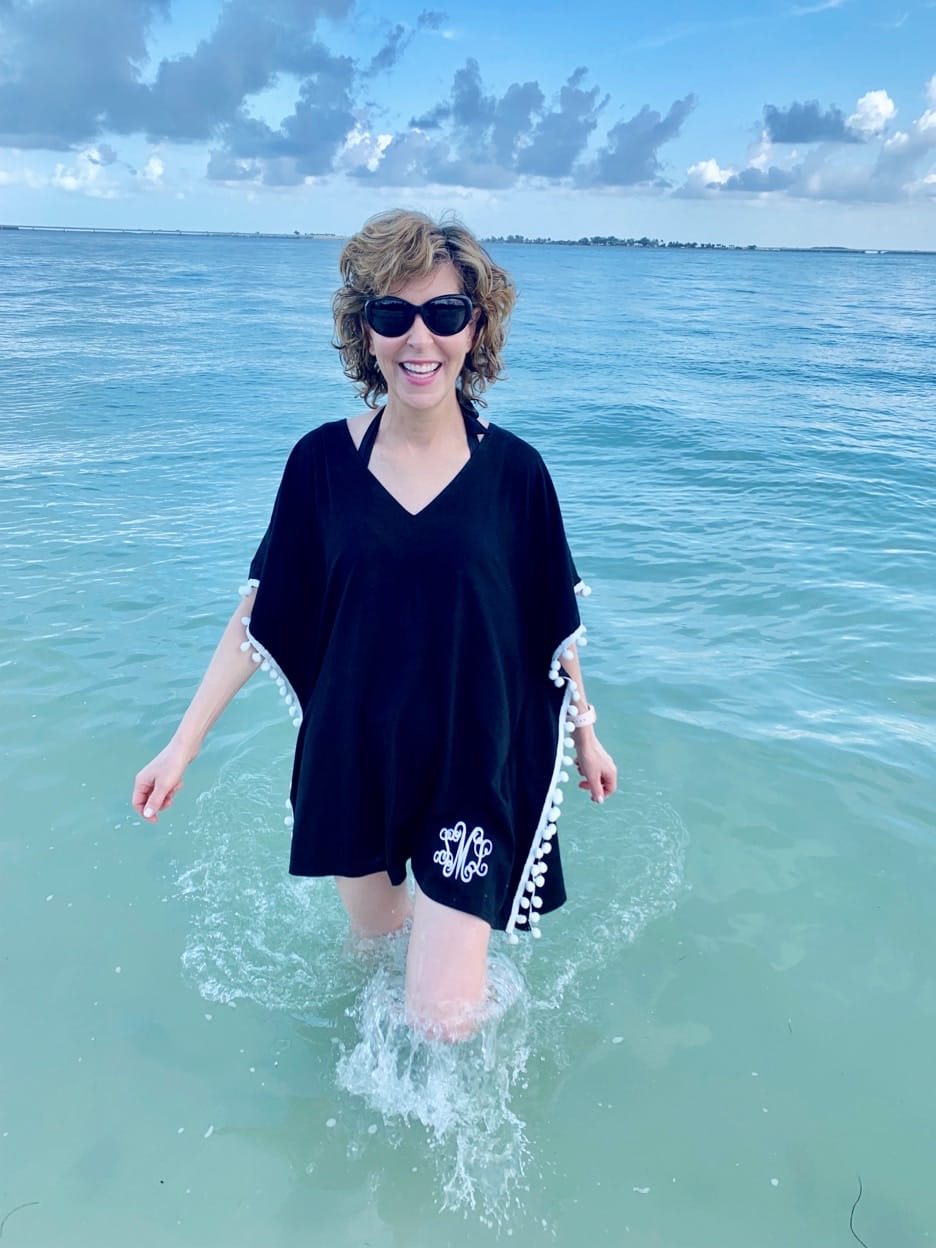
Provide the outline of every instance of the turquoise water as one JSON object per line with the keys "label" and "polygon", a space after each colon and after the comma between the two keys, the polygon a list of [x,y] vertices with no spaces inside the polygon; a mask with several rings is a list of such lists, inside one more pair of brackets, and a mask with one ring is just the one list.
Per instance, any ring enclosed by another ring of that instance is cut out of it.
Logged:
{"label": "turquoise water", "polygon": [[10,1245],[294,1246],[632,1245],[636,1248],[771,1248],[854,1243],[851,1225],[870,1248],[903,1248],[936,1240],[932,1179],[934,1132],[936,746],[936,449],[931,302],[933,258],[500,248],[522,291],[511,338],[510,377],[493,391],[489,415],[540,447],[557,481],[577,562],[595,592],[587,602],[589,691],[621,773],[621,793],[599,811],[569,795],[562,826],[571,900],[533,948],[495,941],[492,970],[502,1014],[474,1043],[443,1051],[413,1044],[398,1024],[401,948],[350,950],[331,886],[287,877],[283,804],[293,732],[267,682],[253,682],[220,721],[172,811],[151,829],[127,809],[132,776],[171,734],[235,600],[290,445],[312,424],[359,410],[329,342],[336,243],[20,234],[0,235],[0,568],[5,595],[0,656],[0,940],[0,1223]]}

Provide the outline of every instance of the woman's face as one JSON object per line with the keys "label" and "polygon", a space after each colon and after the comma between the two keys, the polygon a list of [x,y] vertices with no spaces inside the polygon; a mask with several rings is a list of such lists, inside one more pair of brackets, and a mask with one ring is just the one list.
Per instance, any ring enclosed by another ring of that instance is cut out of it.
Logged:
{"label": "woman's face", "polygon": [[[385,337],[366,326],[369,347],[386,382],[388,407],[404,406],[413,410],[426,411],[451,402],[454,396],[456,382],[474,338],[475,314],[465,328],[455,335],[445,336],[431,334],[418,314],[409,330],[398,337]],[[450,261],[436,267],[428,277],[409,282],[387,293],[418,306],[441,295],[462,294],[458,272]]]}

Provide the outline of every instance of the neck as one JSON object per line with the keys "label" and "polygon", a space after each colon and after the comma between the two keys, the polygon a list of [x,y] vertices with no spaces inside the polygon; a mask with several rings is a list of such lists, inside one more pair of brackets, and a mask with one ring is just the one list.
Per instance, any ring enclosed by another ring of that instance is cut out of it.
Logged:
{"label": "neck", "polygon": [[454,435],[460,440],[464,437],[462,412],[456,396],[452,395],[450,399],[430,409],[414,409],[388,399],[381,425],[381,433],[388,432],[391,440],[414,445],[426,446]]}

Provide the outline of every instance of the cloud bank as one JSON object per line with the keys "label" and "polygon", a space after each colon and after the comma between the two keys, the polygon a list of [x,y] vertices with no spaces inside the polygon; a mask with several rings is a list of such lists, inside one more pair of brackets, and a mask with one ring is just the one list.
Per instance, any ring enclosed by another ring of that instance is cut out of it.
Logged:
{"label": "cloud bank", "polygon": [[[376,79],[394,72],[415,37],[442,31],[448,17],[442,11],[424,10],[411,27],[399,22],[386,30],[380,47],[358,63],[330,51],[316,34],[323,18],[338,22],[348,17],[354,0],[225,0],[212,32],[192,50],[150,65],[147,51],[154,26],[170,17],[169,0],[0,0],[0,147],[67,151],[124,136],[143,136],[152,143],[211,144],[206,174],[212,180],[291,186],[338,171],[364,183],[405,187],[435,184],[501,188],[532,180],[564,180],[582,186],[668,185],[660,149],[675,136],[696,103],[691,95],[672,104],[664,116],[647,104],[631,118],[609,119],[610,97],[588,81],[586,67],[576,68],[555,91],[535,80],[510,84],[502,94],[485,87],[479,63],[470,57],[455,74],[448,95],[407,126],[384,133],[372,120],[373,106],[366,102]],[[282,83],[295,83],[293,110],[275,126],[250,110],[253,97]]]}
{"label": "cloud bank", "polygon": [[[882,87],[869,90],[849,109],[814,99],[764,104],[756,141],[743,160],[724,165],[712,157],[693,162],[680,185],[675,185],[667,148],[683,135],[699,102],[691,90],[667,104],[648,102],[625,115],[582,65],[557,82],[532,78],[499,86],[487,83],[479,60],[470,57],[455,71],[446,94],[404,122],[376,99],[386,83],[386,99],[393,99],[412,43],[449,36],[447,13],[425,8],[413,22],[385,23],[373,46],[354,59],[327,47],[322,31],[351,18],[354,0],[219,0],[214,27],[193,48],[157,61],[149,55],[156,31],[171,19],[170,0],[0,0],[0,147],[66,154],[46,183],[91,195],[170,190],[174,144],[199,148],[205,152],[204,176],[210,183],[283,189],[341,176],[360,186],[408,189],[441,185],[498,191],[519,186],[560,186],[588,191],[670,194],[690,198],[782,196],[794,198],[884,202],[936,194],[936,75],[927,86],[926,108],[900,128],[895,103]],[[145,139],[152,147],[142,172],[120,156],[121,139]],[[32,186],[42,176],[22,171],[4,176]],[[799,16],[838,6],[832,1],[799,9]],[[277,121],[269,99],[289,100]]]}
{"label": "cloud bank", "polygon": [[905,200],[936,198],[936,74],[925,87],[927,108],[903,130],[894,124],[898,108],[885,89],[873,89],[860,96],[850,116],[837,106],[822,107],[816,99],[783,106],[764,105],[761,135],[748,154],[747,163],[739,168],[720,166],[716,159],[701,160],[688,168],[686,180],[676,193],[680,197],[711,199],[727,195],[781,195],[792,198],[846,202],[889,203]]}

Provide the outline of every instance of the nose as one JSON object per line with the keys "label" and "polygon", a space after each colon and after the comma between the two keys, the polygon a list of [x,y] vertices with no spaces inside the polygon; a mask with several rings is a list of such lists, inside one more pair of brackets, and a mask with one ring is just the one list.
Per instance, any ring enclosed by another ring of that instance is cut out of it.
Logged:
{"label": "nose", "polygon": [[425,342],[430,341],[432,337],[431,332],[426,326],[422,318],[421,314],[417,313],[410,329],[407,334],[407,342],[412,343]]}

